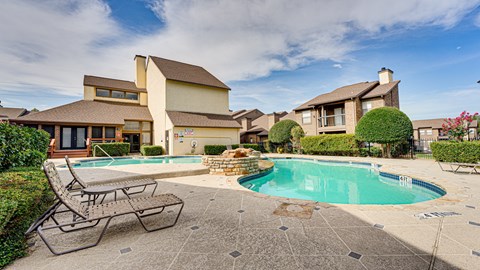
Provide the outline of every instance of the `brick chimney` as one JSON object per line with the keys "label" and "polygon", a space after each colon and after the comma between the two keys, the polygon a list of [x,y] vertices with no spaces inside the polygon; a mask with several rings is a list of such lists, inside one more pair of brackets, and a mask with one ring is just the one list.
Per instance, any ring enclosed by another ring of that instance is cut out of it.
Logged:
{"label": "brick chimney", "polygon": [[384,67],[381,67],[383,68],[379,71],[378,72],[379,76],[379,80],[380,84],[385,84],[389,83],[393,81],[393,71]]}
{"label": "brick chimney", "polygon": [[267,115],[268,117],[268,129],[270,129],[274,124],[278,122],[281,116],[284,116],[280,113],[273,112],[273,113]]}
{"label": "brick chimney", "polygon": [[136,55],[134,59],[135,63],[135,83],[137,87],[138,88],[142,88],[142,89],[146,88],[146,57],[141,55]]}
{"label": "brick chimney", "polygon": [[246,130],[245,131],[250,129],[252,125],[252,119],[250,118],[246,118],[246,117],[241,119],[242,130]]}

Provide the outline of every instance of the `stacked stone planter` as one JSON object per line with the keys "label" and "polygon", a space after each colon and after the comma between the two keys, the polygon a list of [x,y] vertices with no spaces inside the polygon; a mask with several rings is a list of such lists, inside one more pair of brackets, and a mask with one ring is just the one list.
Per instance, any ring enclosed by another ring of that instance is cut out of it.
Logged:
{"label": "stacked stone planter", "polygon": [[210,174],[231,176],[234,175],[245,175],[257,173],[259,172],[259,166],[258,162],[260,157],[251,156],[247,157],[235,158],[227,158],[216,156],[206,156],[202,158],[202,164],[210,168]]}

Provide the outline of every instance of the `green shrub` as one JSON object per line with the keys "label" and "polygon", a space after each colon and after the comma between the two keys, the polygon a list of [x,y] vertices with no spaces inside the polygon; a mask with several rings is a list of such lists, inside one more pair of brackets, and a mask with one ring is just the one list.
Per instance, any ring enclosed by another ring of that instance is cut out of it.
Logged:
{"label": "green shrub", "polygon": [[243,144],[243,147],[248,149],[249,148],[250,148],[256,151],[260,151],[260,146],[257,144]]}
{"label": "green shrub", "polygon": [[369,157],[367,156],[374,157],[382,157],[382,149],[378,147],[370,147],[370,154],[368,148],[361,148],[359,149],[359,153],[361,157]]}
{"label": "green shrub", "polygon": [[287,119],[278,122],[274,124],[271,128],[269,132],[268,139],[273,143],[285,144],[291,141],[291,137],[292,139],[291,130],[295,127],[300,125],[296,122],[292,120]]}
{"label": "green shrub", "polygon": [[305,153],[310,154],[323,155],[346,156],[354,156],[359,155],[358,143],[355,138],[355,135],[351,134],[322,134],[324,135],[311,136],[305,137],[301,139],[301,144],[303,149]]}
{"label": "green shrub", "polygon": [[[207,155],[218,155],[222,154],[226,149],[227,151],[227,146],[225,145],[205,145],[204,148],[204,153]],[[252,148],[253,150],[260,151],[260,148],[258,144],[243,144],[243,147],[246,148]],[[237,149],[241,145],[237,144],[233,144],[232,146],[231,144],[232,149]]]}
{"label": "green shrub", "polygon": [[274,152],[274,149],[272,143],[271,144],[270,140],[264,140],[263,143],[263,148],[264,148],[266,152],[270,153]]}
{"label": "green shrub", "polygon": [[475,163],[480,162],[480,141],[471,141],[459,142],[447,141],[445,142],[432,142],[430,145],[432,152],[433,156],[437,161],[448,162],[471,163]]}
{"label": "green shrub", "polygon": [[114,143],[96,143],[92,144],[92,153],[96,153],[95,154],[94,156],[99,157],[107,156],[106,155],[102,150],[97,147],[94,146],[98,145],[100,147],[111,156],[122,156],[127,155],[130,151],[130,143],[116,142]]}
{"label": "green shrub", "polygon": [[143,156],[155,156],[164,154],[165,152],[162,146],[156,145],[143,145],[140,147],[140,151]]}
{"label": "green shrub", "polygon": [[204,148],[204,153],[207,155],[219,155],[223,153],[227,149],[226,145],[205,145]]}
{"label": "green shrub", "polygon": [[413,135],[413,130],[412,123],[406,114],[395,108],[391,107],[380,107],[372,110],[366,113],[360,120],[355,130],[355,135],[359,141],[378,143],[385,144],[388,157],[391,157],[391,144],[407,140]]}
{"label": "green shrub", "polygon": [[17,258],[26,255],[26,249],[27,245],[24,233],[35,220],[39,216],[53,203],[53,195],[43,172],[37,167],[35,168],[19,168],[0,173],[0,268],[2,268]]}
{"label": "green shrub", "polygon": [[33,128],[9,124],[4,122],[0,124],[0,172],[11,168],[25,166],[40,166],[47,157],[47,152],[50,140],[48,133],[42,130],[37,130]]}

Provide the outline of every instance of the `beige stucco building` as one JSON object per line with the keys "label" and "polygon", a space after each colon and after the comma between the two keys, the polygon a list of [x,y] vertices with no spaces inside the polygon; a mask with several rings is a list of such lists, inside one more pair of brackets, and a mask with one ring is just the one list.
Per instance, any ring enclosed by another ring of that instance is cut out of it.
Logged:
{"label": "beige stucco building", "polygon": [[400,81],[393,81],[393,70],[382,68],[378,73],[379,77],[379,81],[366,82],[362,82],[338,88],[331,92],[320,95],[306,102],[293,110],[293,113],[288,115],[288,118],[296,121],[301,125],[307,136],[332,133],[354,133],[356,125],[362,116],[371,109],[387,106],[399,108],[399,98],[398,85]]}
{"label": "beige stucco building", "polygon": [[135,81],[128,81],[85,75],[84,80],[84,99],[79,101],[57,107],[37,113],[15,118],[15,122],[46,130],[56,142],[54,147],[58,156],[66,154],[81,156],[88,155],[87,150],[89,141],[107,142],[124,141],[131,143],[131,152],[138,152],[141,145],[162,145],[170,155],[199,154],[203,153],[205,144],[238,144],[240,140],[239,133],[241,126],[233,118],[229,109],[229,96],[230,88],[202,67],[152,56],[147,57],[138,55],[134,57],[135,71]]}

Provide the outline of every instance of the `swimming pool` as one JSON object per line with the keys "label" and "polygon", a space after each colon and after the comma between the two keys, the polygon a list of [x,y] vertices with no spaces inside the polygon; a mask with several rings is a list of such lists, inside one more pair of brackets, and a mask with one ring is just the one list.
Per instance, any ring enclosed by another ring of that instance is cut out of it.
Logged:
{"label": "swimming pool", "polygon": [[323,202],[342,204],[410,204],[435,199],[447,194],[444,190],[435,185],[405,176],[401,176],[380,172],[368,163],[349,163],[331,162],[302,159],[272,159],[275,165],[273,171],[255,176],[248,176],[238,180],[241,185],[251,190],[270,195]]}
{"label": "swimming pool", "polygon": [[199,156],[189,157],[191,156],[167,156],[165,157],[126,157],[114,158],[113,162],[110,158],[93,159],[80,161],[74,163],[73,166],[77,168],[104,167],[111,166],[132,165],[139,164],[168,164],[166,163],[175,164],[180,164],[201,163],[201,157]]}

